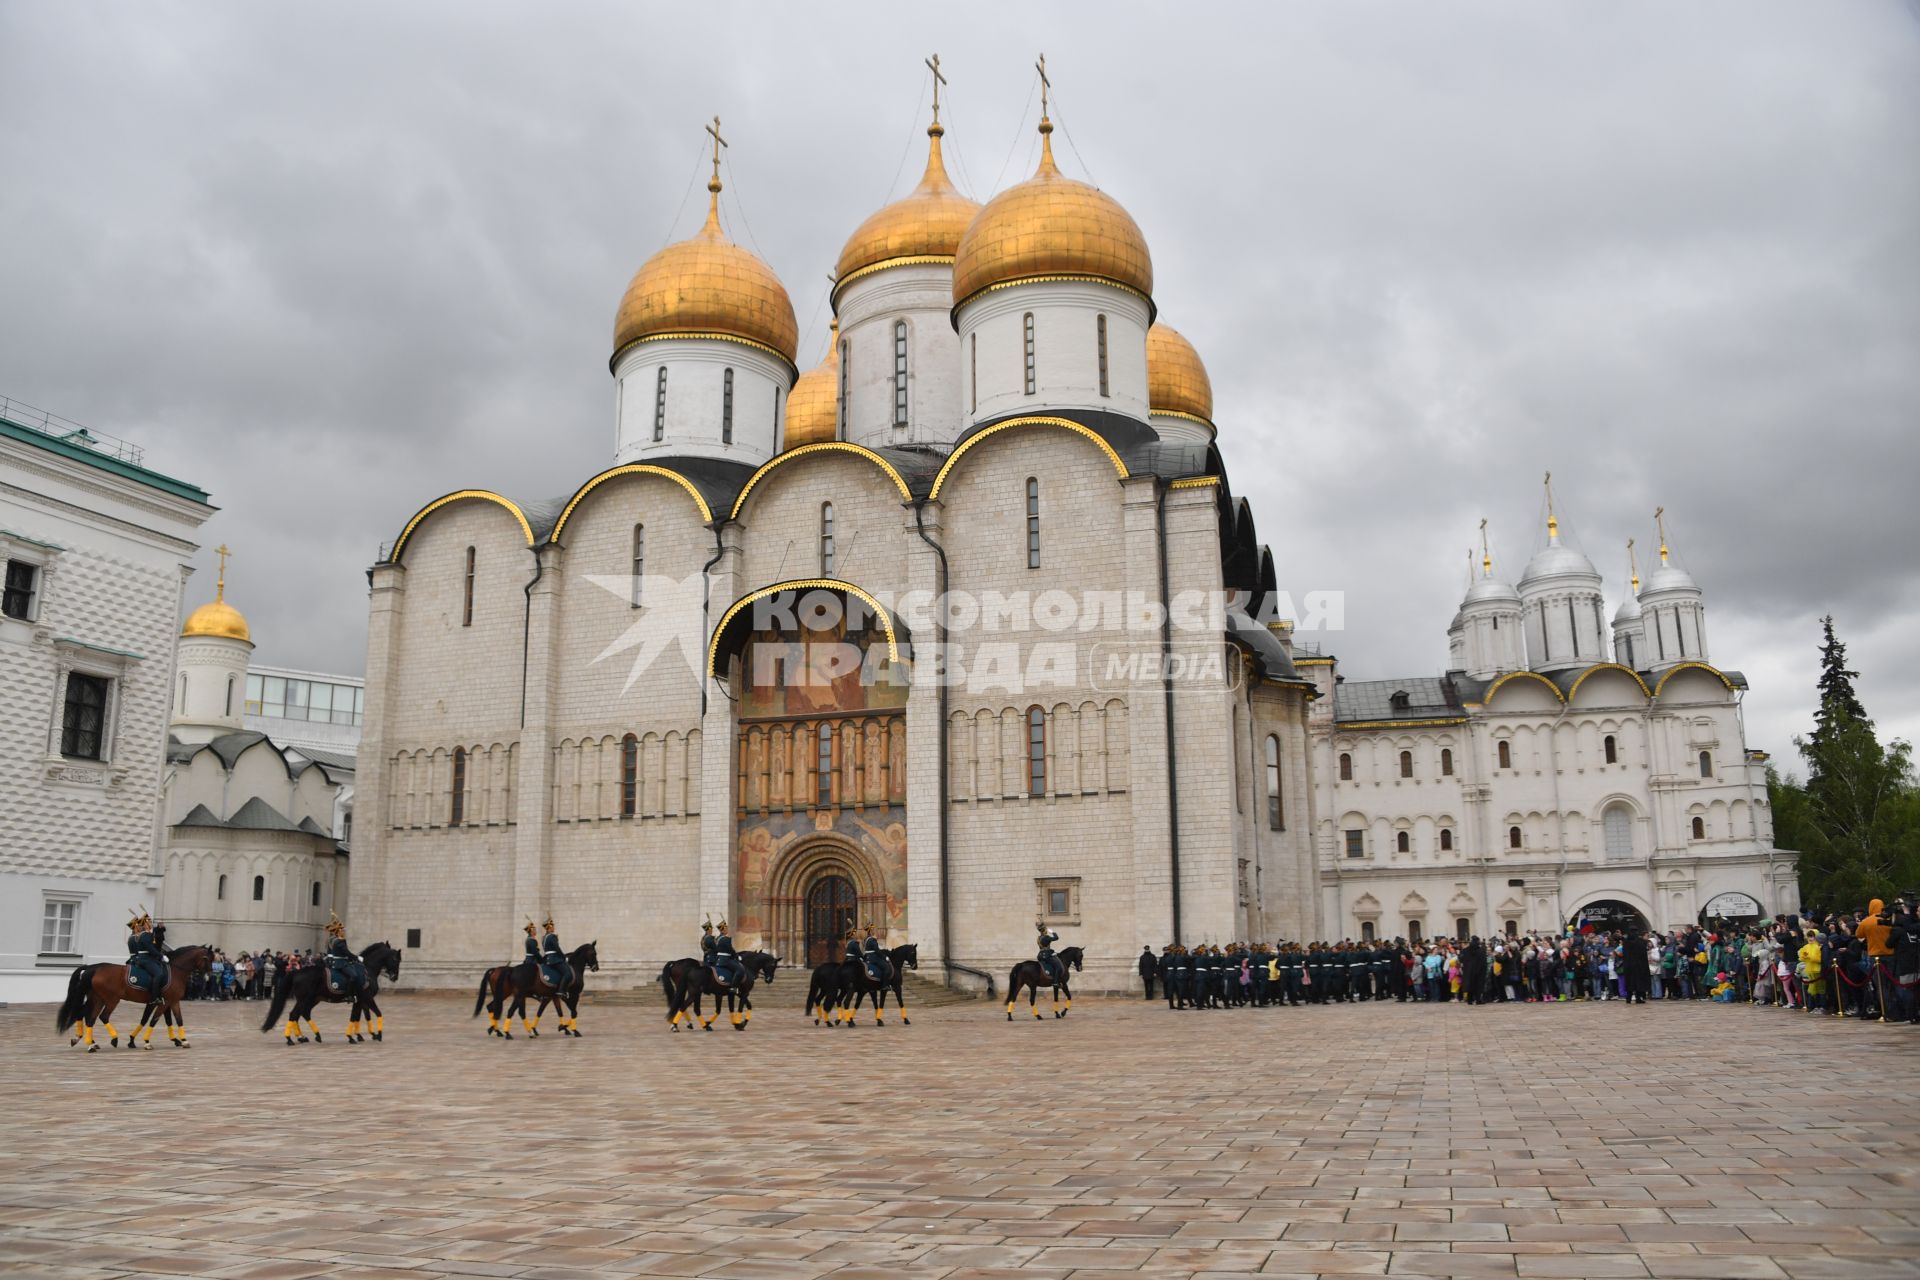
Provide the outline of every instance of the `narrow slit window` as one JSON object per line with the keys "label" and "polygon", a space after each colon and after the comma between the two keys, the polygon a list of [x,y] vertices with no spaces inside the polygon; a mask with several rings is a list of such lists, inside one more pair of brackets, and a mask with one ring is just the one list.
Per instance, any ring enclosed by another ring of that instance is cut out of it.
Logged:
{"label": "narrow slit window", "polygon": [[1027,713],[1028,743],[1028,794],[1034,797],[1045,796],[1047,784],[1046,749],[1046,714],[1040,706],[1032,706]]}
{"label": "narrow slit window", "polygon": [[469,546],[466,550],[463,601],[463,627],[471,627],[473,620],[474,601],[477,560],[475,547]]}
{"label": "narrow slit window", "polygon": [[264,901],[265,884],[264,877],[256,874],[252,882],[252,901]]}
{"label": "narrow slit window", "polygon": [[1270,735],[1266,741],[1266,752],[1267,816],[1270,830],[1284,830],[1284,815],[1280,750],[1279,741],[1277,735]]}
{"label": "narrow slit window", "polygon": [[630,605],[634,608],[641,608],[643,600],[642,586],[644,574],[645,552],[645,531],[644,524],[636,524],[633,529],[631,556],[631,574]]}
{"label": "narrow slit window", "polygon": [[896,321],[894,329],[894,395],[893,422],[895,427],[902,428],[908,425],[908,328],[906,321]]}
{"label": "narrow slit window", "polygon": [[1497,749],[1498,767],[1502,769],[1512,769],[1512,761],[1511,748],[1509,742],[1503,740],[1498,743]]}
{"label": "narrow slit window", "polygon": [[1614,764],[1618,762],[1617,743],[1616,738],[1612,735],[1607,735],[1603,741],[1605,763]]}
{"label": "narrow slit window", "polygon": [[1026,394],[1031,395],[1035,393],[1037,384],[1036,375],[1035,323],[1033,313],[1026,313],[1023,317],[1025,389]]}
{"label": "narrow slit window", "polygon": [[722,444],[729,444],[733,442],[734,401],[734,370],[728,367],[723,373],[722,434]]}
{"label": "narrow slit window", "polygon": [[668,371],[663,365],[657,372],[655,409],[653,429],[653,441],[660,441],[664,439],[664,434],[667,398],[667,385]]}
{"label": "narrow slit window", "polygon": [[1341,753],[1338,760],[1338,772],[1340,781],[1353,781],[1353,765],[1351,753]]}
{"label": "narrow slit window", "polygon": [[1451,851],[1453,847],[1453,834],[1450,828],[1442,828],[1439,833],[1439,848],[1443,851]]}
{"label": "narrow slit window", "polygon": [[1399,754],[1399,768],[1400,776],[1404,779],[1411,779],[1414,775],[1412,752],[1403,750]]}
{"label": "narrow slit window", "polygon": [[970,334],[970,411],[978,412],[978,332]]}
{"label": "narrow slit window", "polygon": [[454,750],[452,765],[452,783],[449,824],[457,826],[463,824],[466,804],[467,766],[467,753],[464,747]]}
{"label": "narrow slit window", "polygon": [[836,549],[835,544],[835,517],[833,503],[822,503],[820,526],[820,561],[822,576],[832,577],[835,572]]}
{"label": "narrow slit window", "polygon": [[1443,748],[1440,754],[1440,771],[1443,776],[1452,776],[1454,772],[1453,755],[1450,748]]}
{"label": "narrow slit window", "polygon": [[1508,833],[1509,841],[1509,847],[1516,850],[1523,848],[1523,833],[1520,826],[1511,826]]}
{"label": "narrow slit window", "polygon": [[1104,397],[1109,396],[1109,369],[1107,317],[1103,314],[1097,316],[1097,346],[1099,394]]}
{"label": "narrow slit window", "polygon": [[1030,569],[1040,568],[1040,498],[1037,478],[1029,477],[1026,483],[1027,539],[1027,562]]}
{"label": "narrow slit window", "polygon": [[620,812],[623,817],[634,817],[637,809],[639,746],[636,736],[630,733],[622,738],[620,769]]}
{"label": "narrow slit window", "polygon": [[821,806],[832,805],[834,789],[833,736],[831,723],[822,722],[816,727],[817,749],[817,803]]}

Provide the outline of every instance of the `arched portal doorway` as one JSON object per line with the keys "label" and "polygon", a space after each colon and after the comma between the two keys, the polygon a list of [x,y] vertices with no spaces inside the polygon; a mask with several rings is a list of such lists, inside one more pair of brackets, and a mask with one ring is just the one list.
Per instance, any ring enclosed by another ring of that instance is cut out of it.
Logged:
{"label": "arched portal doorway", "polygon": [[857,895],[851,880],[842,874],[828,873],[821,875],[807,887],[805,902],[805,944],[806,964],[810,968],[829,962],[841,953],[842,941],[857,922]]}
{"label": "arched portal doorway", "polygon": [[1576,932],[1619,933],[1639,932],[1644,933],[1649,930],[1649,921],[1634,905],[1619,900],[1601,899],[1580,906],[1568,920]]}

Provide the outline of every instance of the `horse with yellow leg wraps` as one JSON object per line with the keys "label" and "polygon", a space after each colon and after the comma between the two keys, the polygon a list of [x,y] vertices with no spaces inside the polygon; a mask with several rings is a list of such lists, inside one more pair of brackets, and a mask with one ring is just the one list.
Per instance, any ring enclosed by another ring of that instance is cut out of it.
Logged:
{"label": "horse with yellow leg wraps", "polygon": [[402,951],[384,940],[369,947],[355,958],[354,966],[336,966],[339,980],[322,965],[312,965],[296,970],[282,969],[276,977],[271,1006],[260,1028],[263,1033],[273,1030],[285,1012],[287,1016],[284,1031],[287,1045],[322,1041],[322,1033],[311,1015],[318,1004],[349,1004],[349,1020],[346,1032],[347,1043],[361,1043],[368,1034],[375,1040],[384,1040],[384,1019],[375,1000],[381,976],[397,981]]}
{"label": "horse with yellow leg wraps", "polygon": [[[691,1027],[696,1024],[709,1031],[720,1015],[722,1000],[726,1003],[731,1025],[737,1030],[744,1030],[752,1015],[751,991],[759,981],[774,982],[780,958],[764,951],[752,950],[737,953],[733,957],[738,963],[734,980],[723,984],[712,967],[690,957],[664,965],[658,979],[667,998],[670,1029],[676,1031],[683,1020]],[[715,1014],[702,1017],[703,998],[709,995],[715,998]]]}
{"label": "horse with yellow leg wraps", "polygon": [[[144,913],[137,913],[130,922],[130,964],[104,963],[78,967],[70,979],[68,995],[56,1015],[56,1026],[62,1034],[79,1025],[78,1038],[86,1043],[89,1053],[97,1051],[93,1030],[96,1024],[105,1026],[112,1046],[117,1047],[120,1037],[111,1020],[114,1011],[123,1001],[166,1010],[169,1039],[178,1047],[189,1047],[180,1006],[192,974],[210,972],[213,953],[211,947],[191,946],[168,950],[164,942],[164,926],[155,926]],[[151,1025],[145,1016],[128,1041],[129,1049],[140,1043],[151,1048]]]}
{"label": "horse with yellow leg wraps", "polygon": [[1063,1019],[1071,1009],[1072,1002],[1068,976],[1069,970],[1080,971],[1083,967],[1083,949],[1078,946],[1063,948],[1051,958],[1053,967],[1039,959],[1020,962],[1011,969],[1008,982],[1007,1020],[1012,1021],[1018,996],[1023,986],[1029,991],[1029,1009],[1036,1020],[1042,1018],[1037,1006],[1038,991],[1044,986],[1052,991],[1054,1017]]}
{"label": "horse with yellow leg wraps", "polygon": [[[584,986],[584,973],[598,970],[597,939],[574,949],[561,960],[565,971],[556,972],[557,966],[549,961],[538,964],[524,962],[518,966],[491,971],[493,998],[490,1008],[491,1031],[505,1039],[512,1039],[511,1023],[517,1015],[529,1038],[539,1038],[539,1022],[549,1004],[554,1005],[562,1036],[581,1037],[577,1023],[578,1005]],[[526,1003],[530,997],[539,1000],[533,1017],[527,1018]],[[487,980],[483,979],[480,1002],[476,1004],[475,1014],[486,1000]]]}

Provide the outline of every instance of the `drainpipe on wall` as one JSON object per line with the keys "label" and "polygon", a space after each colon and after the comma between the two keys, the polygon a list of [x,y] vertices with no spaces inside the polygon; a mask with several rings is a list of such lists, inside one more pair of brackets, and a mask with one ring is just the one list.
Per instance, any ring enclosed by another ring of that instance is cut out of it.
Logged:
{"label": "drainpipe on wall", "polygon": [[519,725],[524,730],[527,699],[527,683],[529,675],[530,652],[531,592],[543,576],[544,566],[540,558],[538,547],[532,549],[535,562],[535,573],[523,589],[525,604],[523,615],[523,664],[519,719]]}
{"label": "drainpipe on wall", "polygon": [[[938,820],[939,879],[941,890],[940,918],[943,971],[950,987],[953,972],[957,971],[984,981],[989,999],[996,996],[994,977],[983,971],[952,960],[953,941],[950,929],[949,850],[950,768],[948,690],[946,675],[943,668],[938,674],[940,681],[937,691],[939,722],[937,734],[939,747],[938,778],[939,809]],[[923,520],[924,499],[914,505],[916,533],[934,552],[939,563],[940,585],[936,600],[936,625],[939,629],[937,653],[944,659],[947,637],[945,610],[949,584],[949,564],[944,548],[925,532]]]}
{"label": "drainpipe on wall", "polygon": [[1171,621],[1166,516],[1165,505],[1168,488],[1163,480],[1156,483],[1156,505],[1160,584],[1163,615],[1161,630],[1162,681],[1164,697],[1169,824],[1169,852],[1172,935],[1177,941],[1181,935],[1180,841],[1175,723],[1175,702],[1171,670]]}
{"label": "drainpipe on wall", "polygon": [[[715,521],[710,525],[716,541],[716,553],[702,566],[703,596],[702,623],[701,634],[704,640],[711,644],[711,638],[708,633],[710,619],[711,587],[711,570],[724,555],[725,549],[720,527],[721,521]],[[708,673],[703,672],[700,683],[701,693],[701,704],[700,708],[702,723],[708,707],[708,689],[712,680]]]}

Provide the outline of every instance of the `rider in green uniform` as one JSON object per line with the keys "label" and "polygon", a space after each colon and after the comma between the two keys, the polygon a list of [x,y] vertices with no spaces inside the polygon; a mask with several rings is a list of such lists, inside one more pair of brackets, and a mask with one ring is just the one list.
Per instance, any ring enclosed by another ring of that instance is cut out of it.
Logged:
{"label": "rider in green uniform", "polygon": [[1044,922],[1036,921],[1038,935],[1037,958],[1056,985],[1065,981],[1065,972],[1050,944],[1059,940],[1060,936],[1048,929]]}

